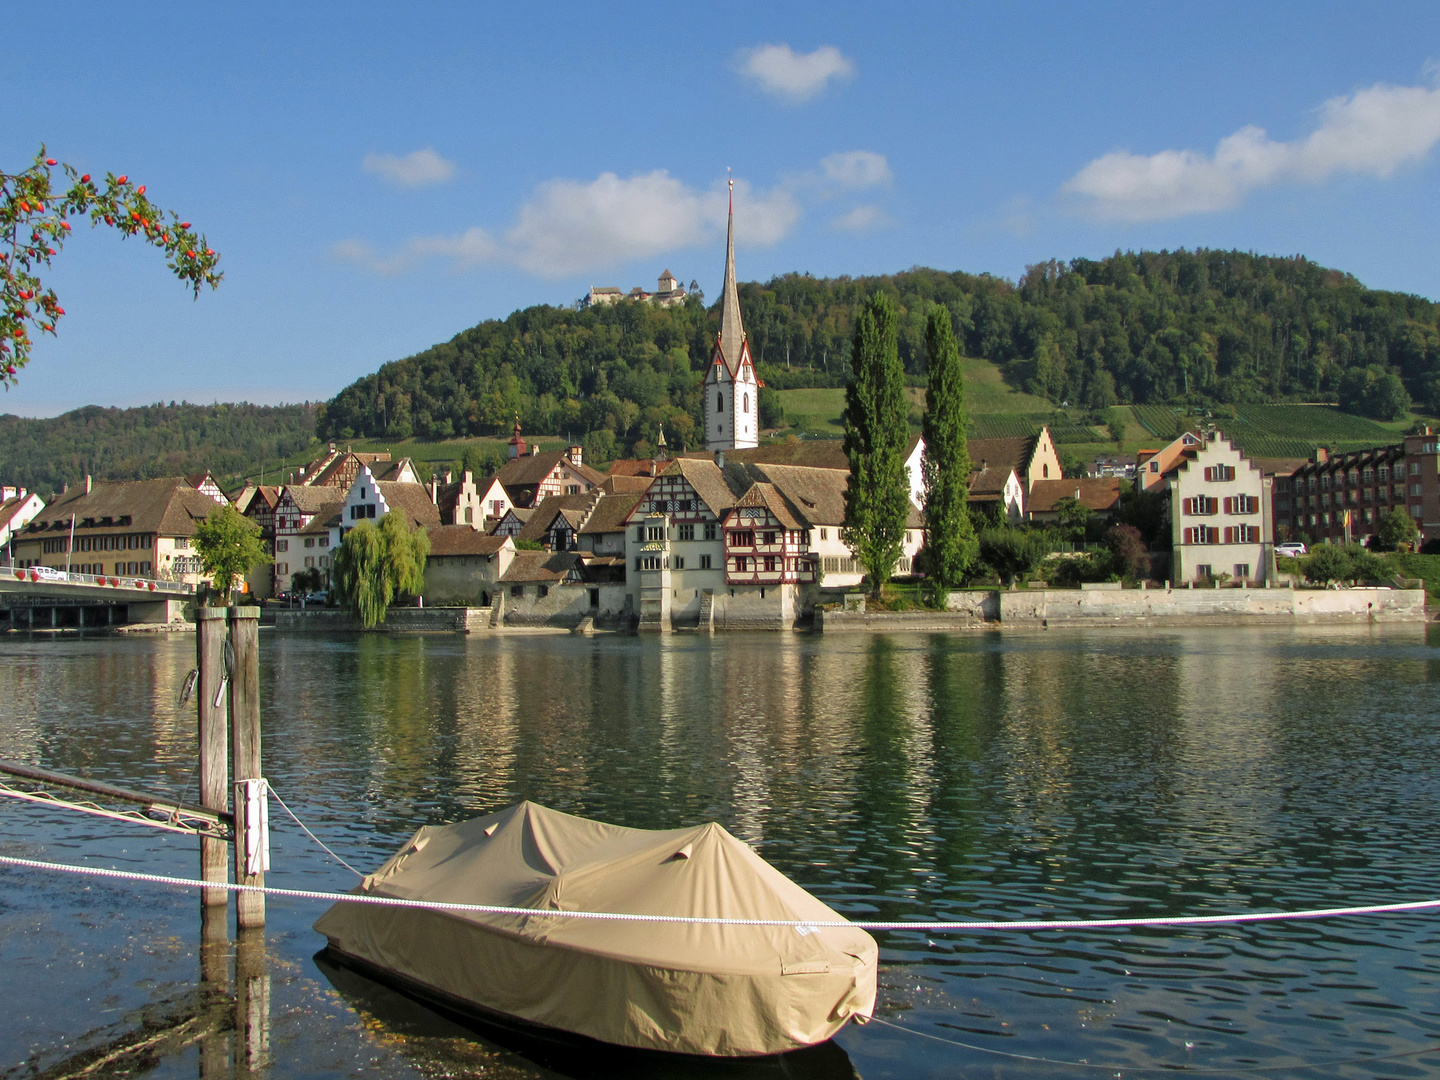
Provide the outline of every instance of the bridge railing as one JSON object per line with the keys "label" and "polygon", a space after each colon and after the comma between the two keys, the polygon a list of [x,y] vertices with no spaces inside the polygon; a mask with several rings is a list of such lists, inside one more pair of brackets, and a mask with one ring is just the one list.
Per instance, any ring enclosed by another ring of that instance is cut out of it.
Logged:
{"label": "bridge railing", "polygon": [[0,581],[6,577],[21,581],[81,586],[122,588],[171,595],[192,595],[196,588],[189,583],[149,578],[133,575],[106,575],[84,574],[37,566],[29,567],[0,567]]}

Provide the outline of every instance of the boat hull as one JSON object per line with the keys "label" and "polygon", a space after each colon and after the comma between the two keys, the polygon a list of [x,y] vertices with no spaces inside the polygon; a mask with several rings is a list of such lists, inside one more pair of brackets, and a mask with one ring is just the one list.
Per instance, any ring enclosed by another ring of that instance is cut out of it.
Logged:
{"label": "boat hull", "polygon": [[324,917],[315,928],[327,936],[332,953],[375,969],[435,997],[480,1013],[630,1048],[704,1056],[741,1057],[778,1054],[827,1041],[854,1016],[869,1017],[875,1000],[875,969],[868,957],[844,957],[851,964],[821,963],[786,975],[777,961],[772,974],[731,974],[660,967],[509,934],[438,912],[371,905],[342,905],[350,909],[331,926]]}

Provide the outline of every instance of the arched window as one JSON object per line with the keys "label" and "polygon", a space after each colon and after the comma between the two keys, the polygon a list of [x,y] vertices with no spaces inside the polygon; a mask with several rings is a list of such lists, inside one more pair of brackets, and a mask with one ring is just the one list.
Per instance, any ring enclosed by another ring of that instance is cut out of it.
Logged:
{"label": "arched window", "polygon": [[473,524],[473,507],[467,506],[464,512],[464,524]]}
{"label": "arched window", "polygon": [[747,392],[743,398],[743,411],[748,413],[749,401],[749,397]]}
{"label": "arched window", "polygon": [[717,405],[716,403],[717,412],[723,412],[723,394],[717,392]]}
{"label": "arched window", "polygon": [[1049,474],[1049,468],[1047,463],[1042,466],[1042,471],[1043,477],[1048,478]]}

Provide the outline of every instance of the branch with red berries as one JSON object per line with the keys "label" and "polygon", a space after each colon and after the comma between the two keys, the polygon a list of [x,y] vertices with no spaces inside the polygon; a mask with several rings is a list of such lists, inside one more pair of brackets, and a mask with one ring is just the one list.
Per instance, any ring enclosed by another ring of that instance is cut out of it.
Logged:
{"label": "branch with red berries", "polygon": [[[137,237],[165,252],[168,267],[198,295],[203,284],[215,289],[224,275],[215,269],[220,257],[188,223],[154,205],[145,195],[146,187],[133,185],[127,176],[108,174],[101,183],[46,155],[43,145],[32,166],[19,174],[0,173],[0,381],[8,391],[29,359],[35,332],[54,334],[57,322],[65,313],[53,291],[44,287],[38,275],[60,251],[72,230],[70,220],[88,217],[93,228],[101,224],[117,229],[123,238]],[[66,183],[57,188],[52,182],[57,165]]]}

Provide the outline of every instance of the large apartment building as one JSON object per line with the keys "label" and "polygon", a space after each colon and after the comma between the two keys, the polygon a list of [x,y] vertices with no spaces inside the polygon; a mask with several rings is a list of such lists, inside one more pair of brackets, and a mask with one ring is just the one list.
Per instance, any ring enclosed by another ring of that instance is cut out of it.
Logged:
{"label": "large apartment building", "polygon": [[1440,437],[1427,428],[1394,444],[1334,455],[1318,447],[1310,461],[1287,474],[1274,477],[1274,516],[1277,533],[1285,538],[1335,542],[1362,541],[1374,534],[1382,518],[1395,507],[1403,508],[1415,521],[1426,541],[1440,537]]}

